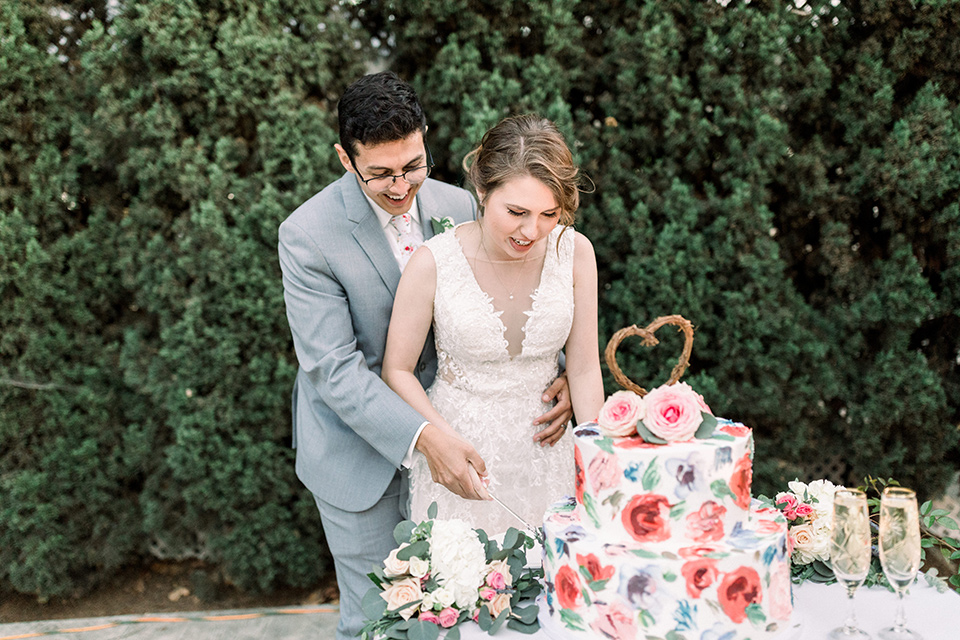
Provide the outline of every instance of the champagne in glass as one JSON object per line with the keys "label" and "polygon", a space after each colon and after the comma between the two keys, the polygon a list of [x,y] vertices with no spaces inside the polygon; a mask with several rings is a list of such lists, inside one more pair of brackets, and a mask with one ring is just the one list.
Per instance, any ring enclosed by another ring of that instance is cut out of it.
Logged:
{"label": "champagne in glass", "polygon": [[920,565],[921,547],[918,510],[915,491],[898,487],[886,487],[881,497],[879,539],[879,553],[884,574],[898,595],[898,605],[894,626],[882,630],[878,635],[885,640],[923,640],[920,635],[906,628],[906,623],[903,600],[905,591],[914,580]]}
{"label": "champagne in glass", "polygon": [[849,600],[849,614],[843,626],[832,630],[828,637],[834,640],[859,639],[869,639],[870,635],[857,627],[853,598],[856,590],[864,581],[868,573],[871,558],[870,539],[870,524],[865,493],[859,490],[842,488],[837,490],[834,497],[833,522],[830,550],[830,561],[836,578],[846,589]]}

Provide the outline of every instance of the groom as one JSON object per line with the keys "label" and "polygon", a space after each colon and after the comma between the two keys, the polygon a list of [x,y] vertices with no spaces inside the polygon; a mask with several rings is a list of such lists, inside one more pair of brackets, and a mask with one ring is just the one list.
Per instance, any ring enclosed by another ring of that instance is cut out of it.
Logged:
{"label": "groom", "polygon": [[[299,365],[293,391],[293,426],[297,476],[314,495],[334,562],[341,599],[337,640],[358,636],[363,623],[361,599],[372,583],[365,575],[397,546],[391,534],[405,513],[408,497],[406,476],[415,448],[427,458],[434,480],[465,499],[480,499],[483,489],[471,482],[470,465],[485,476],[485,463],[471,444],[434,426],[394,394],[379,377],[394,294],[408,256],[447,216],[457,223],[474,219],[477,204],[467,191],[427,178],[433,162],[424,141],[425,117],[414,90],[390,71],[366,76],[349,86],[338,104],[340,144],[333,145],[347,173],[303,204],[279,228],[279,251],[286,307]],[[559,403],[537,421],[549,424],[537,437],[550,441],[572,415],[565,380],[562,376],[545,393]],[[425,389],[431,385],[436,369],[436,353],[431,335],[424,346],[416,372]]]}

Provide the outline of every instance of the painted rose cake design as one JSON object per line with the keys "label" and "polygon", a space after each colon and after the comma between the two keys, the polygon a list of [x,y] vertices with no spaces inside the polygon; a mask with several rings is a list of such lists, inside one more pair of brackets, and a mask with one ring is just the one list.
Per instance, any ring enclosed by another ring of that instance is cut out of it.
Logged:
{"label": "painted rose cake design", "polygon": [[771,638],[786,627],[792,613],[786,519],[777,511],[751,505],[753,431],[741,424],[713,416],[703,399],[688,386],[678,384],[664,393],[651,392],[644,398],[627,391],[612,395],[597,423],[583,424],[574,429],[576,496],[555,504],[544,517],[544,567],[547,603],[552,621],[576,637],[628,640],[651,638],[749,640]]}

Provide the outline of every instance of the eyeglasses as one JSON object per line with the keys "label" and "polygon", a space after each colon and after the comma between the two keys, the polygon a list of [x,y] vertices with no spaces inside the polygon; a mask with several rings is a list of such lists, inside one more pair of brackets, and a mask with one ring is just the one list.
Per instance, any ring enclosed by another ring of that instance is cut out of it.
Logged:
{"label": "eyeglasses", "polygon": [[374,192],[383,192],[389,190],[395,183],[398,178],[402,178],[407,184],[413,186],[422,183],[428,176],[434,165],[429,147],[425,144],[425,149],[427,156],[427,164],[410,169],[400,174],[394,175],[390,174],[377,176],[367,179],[363,177],[352,156],[348,154],[359,179]]}

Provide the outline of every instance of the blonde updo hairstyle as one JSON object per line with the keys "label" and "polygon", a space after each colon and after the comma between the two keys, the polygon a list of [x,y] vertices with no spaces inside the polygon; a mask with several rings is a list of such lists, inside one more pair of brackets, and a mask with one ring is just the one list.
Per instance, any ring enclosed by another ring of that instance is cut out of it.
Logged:
{"label": "blonde updo hairstyle", "polygon": [[[550,189],[561,209],[559,224],[572,227],[579,204],[579,170],[561,133],[551,121],[535,114],[506,117],[484,135],[480,144],[464,158],[463,165],[467,178],[476,190],[479,198],[481,192],[485,197],[513,178],[529,176],[537,179]],[[482,217],[484,201],[480,200],[480,212]]]}

